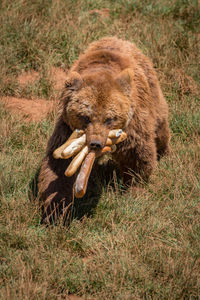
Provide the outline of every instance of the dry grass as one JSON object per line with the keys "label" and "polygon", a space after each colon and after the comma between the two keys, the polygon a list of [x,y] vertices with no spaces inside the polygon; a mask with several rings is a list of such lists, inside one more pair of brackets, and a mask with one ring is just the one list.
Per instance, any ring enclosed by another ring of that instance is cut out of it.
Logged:
{"label": "dry grass", "polygon": [[[49,228],[40,225],[40,211],[37,204],[28,200],[29,184],[37,171],[45,151],[46,143],[54,124],[55,116],[52,112],[40,122],[27,122],[16,114],[12,115],[5,109],[5,105],[0,102],[0,166],[1,170],[0,187],[0,282],[2,299],[161,299],[200,299],[200,230],[199,219],[200,215],[199,150],[200,117],[199,112],[199,76],[200,46],[199,27],[200,13],[198,1],[192,0],[160,1],[156,0],[114,1],[109,0],[53,1],[31,1],[17,0],[0,2],[0,65],[0,97],[16,97],[32,99],[38,98],[55,100],[58,95],[52,75],[52,70],[59,68],[63,71],[67,69],[90,42],[106,35],[116,35],[134,42],[151,58],[158,73],[170,110],[170,124],[172,132],[172,152],[170,156],[162,159],[149,184],[145,186],[143,191],[135,195],[121,193],[120,186],[116,185],[115,191],[110,187],[105,189],[98,204],[91,217],[85,217],[81,220],[74,220],[69,228],[60,225]],[[35,81],[23,85],[19,80],[25,72],[39,74]]]}

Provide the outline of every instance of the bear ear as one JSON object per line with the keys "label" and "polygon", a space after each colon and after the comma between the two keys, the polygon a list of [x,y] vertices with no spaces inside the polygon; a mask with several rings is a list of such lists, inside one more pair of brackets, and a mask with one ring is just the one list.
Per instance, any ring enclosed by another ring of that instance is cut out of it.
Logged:
{"label": "bear ear", "polygon": [[65,87],[69,90],[72,91],[79,90],[81,88],[82,84],[82,79],[79,73],[75,72],[71,72],[68,77],[65,83]]}
{"label": "bear ear", "polygon": [[127,93],[128,94],[130,93],[131,89],[134,76],[134,75],[133,71],[129,68],[128,68],[124,70],[117,76],[116,80],[120,87],[122,87],[123,91]]}

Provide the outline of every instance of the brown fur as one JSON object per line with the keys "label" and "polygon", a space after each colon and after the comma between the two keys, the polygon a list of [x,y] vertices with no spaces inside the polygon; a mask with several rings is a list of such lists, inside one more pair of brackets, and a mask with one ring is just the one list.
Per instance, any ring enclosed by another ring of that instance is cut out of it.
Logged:
{"label": "brown fur", "polygon": [[86,129],[87,142],[89,146],[95,141],[100,142],[101,146],[104,146],[110,129],[121,128],[127,133],[128,139],[117,145],[117,150],[112,156],[121,171],[125,184],[131,184],[132,178],[131,172],[135,174],[136,178],[147,181],[155,166],[157,158],[169,151],[169,142],[170,134],[168,124],[168,108],[159,85],[157,77],[150,60],[137,49],[135,45],[127,41],[120,40],[114,37],[107,37],[91,44],[84,54],[75,62],[70,71],[62,97],[60,114],[54,131],[48,143],[46,157],[43,162],[39,178],[39,191],[44,204],[44,214],[43,219],[47,219],[54,209],[54,220],[59,215],[65,214],[72,202],[73,196],[73,185],[77,174],[70,178],[65,177],[64,172],[70,160],[55,160],[52,156],[52,152],[66,140],[74,129]]}

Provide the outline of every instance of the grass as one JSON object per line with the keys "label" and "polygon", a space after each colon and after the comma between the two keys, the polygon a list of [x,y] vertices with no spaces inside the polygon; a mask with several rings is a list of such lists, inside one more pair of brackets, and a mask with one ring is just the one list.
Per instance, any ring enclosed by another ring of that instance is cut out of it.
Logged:
{"label": "grass", "polygon": [[[49,228],[40,225],[40,212],[37,203],[28,201],[29,185],[37,170],[44,154],[47,140],[53,129],[55,118],[51,116],[39,123],[28,123],[6,111],[4,106],[0,102],[0,168],[1,172],[0,189],[0,286],[2,299],[69,299],[76,296],[84,299],[200,299],[200,227],[199,223],[200,211],[200,186],[199,181],[200,163],[199,138],[200,128],[199,99],[199,75],[200,47],[199,32],[200,9],[198,1],[192,0],[160,1],[156,0],[114,1],[110,0],[38,1],[9,0],[0,2],[0,96],[9,96],[53,99],[57,96],[47,75],[52,67],[68,68],[89,43],[106,35],[114,35],[135,42],[152,60],[157,71],[164,93],[169,104],[170,118],[170,125],[172,133],[172,153],[161,160],[148,185],[144,186],[144,191],[135,195],[121,193],[119,185],[114,192],[111,187],[104,190],[100,200],[91,217],[85,217],[81,220],[74,220],[69,228],[60,225]],[[22,88],[17,81],[18,75],[29,70],[39,71],[40,79],[30,86]],[[103,8],[108,8],[109,15],[105,16],[100,13]]]}

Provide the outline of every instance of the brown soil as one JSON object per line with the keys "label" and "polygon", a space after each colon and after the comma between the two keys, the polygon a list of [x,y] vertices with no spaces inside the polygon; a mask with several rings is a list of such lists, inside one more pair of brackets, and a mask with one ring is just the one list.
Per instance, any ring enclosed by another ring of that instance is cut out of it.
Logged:
{"label": "brown soil", "polygon": [[41,121],[41,120],[46,118],[48,114],[48,113],[52,112],[55,105],[55,101],[49,101],[42,99],[32,100],[24,98],[8,97],[2,97],[1,99],[0,97],[0,101],[4,103],[6,109],[12,113],[15,114],[19,115],[21,118],[22,116],[25,121]]}
{"label": "brown soil", "polygon": [[[64,86],[65,81],[67,77],[67,72],[60,68],[52,67],[50,70],[48,75],[50,80],[52,81],[55,89],[58,90],[62,89]],[[17,80],[18,82],[21,86],[25,86],[29,84],[33,83],[40,78],[40,74],[37,72],[33,70],[26,72],[24,72],[18,76]]]}
{"label": "brown soil", "polygon": [[59,68],[52,67],[52,69],[50,71],[49,75],[50,79],[54,84],[54,88],[57,90],[61,90],[64,86],[65,80],[66,82],[67,74],[63,69]]}
{"label": "brown soil", "polygon": [[[35,99],[33,100],[24,98],[8,97],[1,97],[0,100],[4,104],[6,109],[12,113],[20,116],[26,121],[41,121],[47,117],[48,113],[52,112],[55,107],[56,107],[57,101],[48,101],[44,99]],[[68,74],[60,68],[52,67],[49,73],[49,78],[53,83],[55,90],[60,91],[64,86],[65,81]],[[31,70],[33,71],[24,72],[18,76],[17,81],[22,86],[26,86],[33,83],[40,78],[40,74],[38,72]]]}
{"label": "brown soil", "polygon": [[24,72],[18,76],[17,80],[20,85],[25,86],[29,84],[33,83],[37,80],[40,78],[38,77],[40,77],[38,72],[31,70],[33,71]]}

